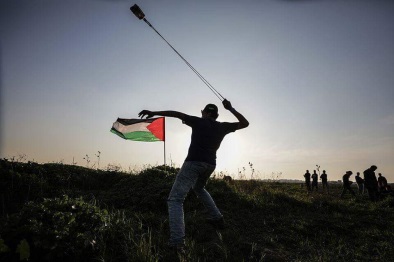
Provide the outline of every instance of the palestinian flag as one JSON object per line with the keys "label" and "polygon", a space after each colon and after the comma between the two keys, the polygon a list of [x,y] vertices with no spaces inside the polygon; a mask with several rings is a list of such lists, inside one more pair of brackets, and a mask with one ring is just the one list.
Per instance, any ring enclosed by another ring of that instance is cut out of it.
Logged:
{"label": "palestinian flag", "polygon": [[159,118],[141,119],[126,119],[118,118],[111,128],[111,132],[119,136],[124,139],[136,141],[152,142],[159,141],[165,141],[165,120],[164,116]]}

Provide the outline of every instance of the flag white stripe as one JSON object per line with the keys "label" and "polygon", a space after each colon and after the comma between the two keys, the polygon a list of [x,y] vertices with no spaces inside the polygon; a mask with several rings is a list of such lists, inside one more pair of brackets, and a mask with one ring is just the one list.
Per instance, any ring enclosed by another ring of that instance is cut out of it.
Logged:
{"label": "flag white stripe", "polygon": [[137,131],[143,131],[150,132],[147,128],[147,126],[151,123],[138,123],[131,125],[126,125],[126,126],[118,122],[116,122],[113,124],[113,128],[119,132],[124,133],[129,133]]}

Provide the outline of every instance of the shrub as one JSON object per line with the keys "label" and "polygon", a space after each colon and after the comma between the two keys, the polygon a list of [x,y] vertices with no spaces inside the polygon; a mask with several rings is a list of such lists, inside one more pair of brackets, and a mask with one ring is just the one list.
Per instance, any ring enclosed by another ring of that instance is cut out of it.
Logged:
{"label": "shrub", "polygon": [[[56,260],[58,261],[81,257],[91,256],[97,253],[96,245],[97,241],[97,235],[105,229],[108,212],[100,209],[94,205],[86,202],[81,198],[73,199],[66,196],[59,198],[45,199],[41,202],[30,202],[25,205],[20,212],[9,217],[6,222],[5,228],[2,235],[11,250],[16,250],[18,243],[12,241],[19,241],[25,239],[32,250],[31,257],[32,261]],[[8,254],[9,258],[15,259],[12,254]]]}

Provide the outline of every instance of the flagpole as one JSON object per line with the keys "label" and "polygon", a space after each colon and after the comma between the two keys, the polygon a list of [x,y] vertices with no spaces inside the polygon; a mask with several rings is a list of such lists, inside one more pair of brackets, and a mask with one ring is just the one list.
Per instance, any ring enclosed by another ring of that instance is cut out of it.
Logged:
{"label": "flagpole", "polygon": [[164,140],[163,138],[164,146],[164,162],[165,172],[166,170],[166,144],[165,140],[166,142],[165,135],[165,128],[166,130],[165,125],[165,117],[163,118],[164,132],[164,138],[163,136]]}

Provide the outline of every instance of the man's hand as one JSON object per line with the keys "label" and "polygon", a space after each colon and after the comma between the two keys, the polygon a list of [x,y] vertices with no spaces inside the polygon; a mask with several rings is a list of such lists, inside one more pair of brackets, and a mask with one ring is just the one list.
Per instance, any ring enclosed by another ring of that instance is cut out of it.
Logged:
{"label": "man's hand", "polygon": [[225,98],[222,102],[223,105],[225,109],[229,110],[233,108],[232,107],[231,102],[226,99]]}
{"label": "man's hand", "polygon": [[226,99],[225,98],[222,102],[223,105],[225,109],[229,110],[238,120],[238,128],[236,129],[240,129],[245,128],[249,126],[249,122],[248,121],[242,114],[237,111],[232,107],[231,102]]}
{"label": "man's hand", "polygon": [[147,119],[153,117],[154,115],[151,111],[147,110],[142,110],[138,115],[139,117],[144,118],[146,116]]}

